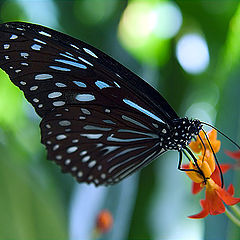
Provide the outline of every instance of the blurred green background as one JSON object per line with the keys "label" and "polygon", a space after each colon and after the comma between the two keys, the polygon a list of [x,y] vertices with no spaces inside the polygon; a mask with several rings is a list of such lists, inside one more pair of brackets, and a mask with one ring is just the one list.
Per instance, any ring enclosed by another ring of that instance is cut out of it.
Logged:
{"label": "blurred green background", "polygon": [[[186,116],[199,119],[215,125],[233,139],[239,142],[240,123],[239,119],[240,75],[240,1],[189,1],[185,0],[173,1],[149,0],[70,0],[66,1],[48,0],[14,0],[8,1],[0,0],[0,23],[10,21],[24,21],[41,24],[63,32],[80,39],[100,49],[114,58],[147,81],[163,95],[180,116]],[[1,70],[0,78],[0,239],[59,239],[85,240],[91,239],[95,218],[100,209],[107,208],[112,212],[114,219],[113,229],[101,239],[114,239],[118,240],[135,239],[179,240],[183,239],[208,240],[240,239],[240,230],[231,223],[225,215],[209,216],[203,220],[191,220],[186,217],[200,211],[199,200],[203,195],[191,196],[191,183],[184,173],[177,171],[178,154],[173,152],[165,154],[139,173],[111,188],[97,188],[83,184],[78,184],[68,175],[61,174],[57,166],[46,159],[45,147],[40,144],[39,119],[31,106],[27,103],[22,94],[10,81],[5,73]],[[233,182],[236,188],[236,196],[240,196],[239,174],[237,170],[226,175],[226,184]],[[226,140],[222,138],[222,151],[218,154],[220,162],[232,161],[224,154],[223,149],[235,150]]]}

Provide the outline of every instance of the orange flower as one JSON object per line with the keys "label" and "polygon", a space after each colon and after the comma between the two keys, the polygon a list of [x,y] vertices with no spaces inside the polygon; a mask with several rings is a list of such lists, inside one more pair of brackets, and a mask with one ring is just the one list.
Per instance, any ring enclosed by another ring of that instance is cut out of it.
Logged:
{"label": "orange flower", "polygon": [[[232,205],[236,204],[240,202],[240,198],[233,198],[234,189],[232,183],[227,190],[221,187],[220,170],[216,168],[215,161],[212,151],[204,135],[200,131],[200,135],[206,147],[206,151],[203,157],[204,149],[203,145],[199,137],[190,146],[193,151],[200,154],[197,160],[198,165],[205,177],[205,178],[199,173],[195,171],[187,171],[186,173],[190,178],[193,182],[192,193],[195,194],[197,193],[205,187],[206,191],[204,200],[199,200],[202,207],[202,211],[200,213],[190,216],[190,218],[201,218],[205,217],[209,214],[214,215],[220,214],[225,212],[225,207],[223,202],[228,205]],[[213,130],[208,133],[209,140],[211,143],[212,147],[215,152],[219,151],[220,146],[220,142],[217,138],[216,132],[217,131]],[[229,163],[220,165],[222,173],[226,172],[231,166]],[[184,166],[184,168],[189,169],[193,169],[198,171],[198,169],[191,161],[190,164]]]}
{"label": "orange flower", "polygon": [[[215,153],[216,153],[219,151],[221,143],[220,140],[217,140],[217,131],[214,129],[213,129],[207,133],[208,138]],[[204,147],[202,143],[202,142],[198,136],[196,140],[197,141],[192,141],[189,145],[189,146],[195,153],[199,153],[204,151]],[[201,139],[202,139],[207,151],[209,150],[211,153],[212,151],[207,140],[203,131],[200,131],[199,136],[200,134]]]}
{"label": "orange flower", "polygon": [[197,219],[199,218],[203,218],[210,214],[211,215],[215,215],[220,214],[225,212],[225,207],[223,203],[224,202],[228,205],[234,205],[240,202],[240,198],[234,198],[233,196],[234,192],[234,188],[232,184],[230,184],[229,188],[226,190],[222,188],[218,185],[211,179],[210,178],[207,182],[206,187],[206,198],[199,201],[202,207],[202,211],[199,213],[188,217]]}
{"label": "orange flower", "polygon": [[113,219],[111,213],[107,210],[103,210],[98,214],[96,222],[96,230],[101,233],[105,233],[109,231],[111,228],[113,223]]}

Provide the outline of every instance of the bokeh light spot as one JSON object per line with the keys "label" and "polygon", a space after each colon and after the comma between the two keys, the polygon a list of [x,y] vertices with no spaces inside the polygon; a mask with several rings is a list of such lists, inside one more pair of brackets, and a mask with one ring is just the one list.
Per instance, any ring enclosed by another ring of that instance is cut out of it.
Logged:
{"label": "bokeh light spot", "polygon": [[156,35],[160,38],[163,39],[167,38],[171,38],[176,35],[180,28],[182,23],[182,17],[181,12],[177,5],[172,2],[160,2],[153,10],[151,14],[151,17],[153,21],[154,25],[153,30]]}
{"label": "bokeh light spot", "polygon": [[198,74],[203,72],[207,67],[209,63],[209,53],[207,44],[204,38],[201,36],[197,34],[189,34],[185,35],[178,41],[176,49],[176,55],[179,62],[183,69],[187,72],[193,74]]}

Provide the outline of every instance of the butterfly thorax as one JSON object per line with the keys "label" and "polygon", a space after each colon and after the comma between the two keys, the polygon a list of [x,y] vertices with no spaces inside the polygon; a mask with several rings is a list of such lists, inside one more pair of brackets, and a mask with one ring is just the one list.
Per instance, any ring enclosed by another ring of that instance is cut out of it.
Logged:
{"label": "butterfly thorax", "polygon": [[167,150],[180,150],[189,144],[192,138],[198,134],[202,127],[202,126],[199,120],[194,119],[194,120],[186,118],[178,118],[180,119],[175,119],[172,124],[171,127],[162,129],[162,131],[160,134],[160,146]]}

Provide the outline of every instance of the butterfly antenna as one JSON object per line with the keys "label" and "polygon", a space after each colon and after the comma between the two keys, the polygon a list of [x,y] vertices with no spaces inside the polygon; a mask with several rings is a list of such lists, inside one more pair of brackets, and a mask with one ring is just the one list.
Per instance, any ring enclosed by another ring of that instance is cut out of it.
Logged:
{"label": "butterfly antenna", "polygon": [[221,182],[221,186],[223,189],[224,184],[224,180],[222,171],[220,165],[218,161],[215,153],[208,137],[206,132],[202,129],[202,131],[203,131],[206,138],[213,154],[215,160],[217,164],[218,168],[220,172]]}
{"label": "butterfly antenna", "polygon": [[215,127],[210,124],[203,122],[200,123],[208,126],[214,129],[226,138],[234,145],[240,150],[240,146],[234,141],[221,131]]}

